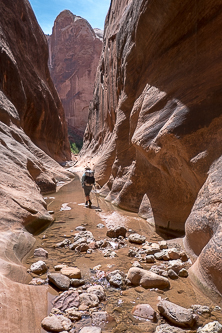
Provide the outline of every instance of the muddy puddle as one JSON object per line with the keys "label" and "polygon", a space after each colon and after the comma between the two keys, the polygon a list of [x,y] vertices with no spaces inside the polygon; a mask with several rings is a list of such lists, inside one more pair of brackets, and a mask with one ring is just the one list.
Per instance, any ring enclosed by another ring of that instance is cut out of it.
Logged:
{"label": "muddy puddle", "polygon": [[[205,298],[203,294],[192,286],[189,278],[180,278],[176,280],[170,280],[170,289],[165,291],[161,291],[153,289],[145,289],[141,287],[131,287],[127,286],[125,290],[118,289],[110,286],[105,277],[105,273],[115,270],[120,270],[127,274],[129,269],[138,258],[128,257],[129,247],[141,248],[142,245],[130,244],[127,239],[120,248],[116,249],[115,240],[113,243],[113,250],[117,255],[114,257],[104,257],[104,252],[100,249],[96,249],[89,253],[84,252],[80,253],[69,249],[69,247],[61,248],[55,248],[56,244],[61,242],[65,239],[72,240],[78,226],[84,226],[87,231],[91,231],[96,240],[100,240],[107,239],[106,233],[109,226],[116,225],[124,225],[130,233],[135,232],[140,234],[146,236],[146,240],[154,243],[163,240],[146,222],[136,214],[123,211],[113,206],[100,197],[96,197],[95,193],[91,194],[92,204],[92,209],[85,208],[84,203],[84,196],[78,176],[76,176],[74,180],[68,184],[60,188],[58,192],[49,196],[45,199],[48,204],[48,210],[54,212],[55,222],[40,234],[35,236],[36,240],[35,248],[42,247],[49,253],[48,258],[44,260],[49,268],[48,272],[54,272],[54,266],[61,264],[65,264],[69,266],[75,266],[79,268],[86,285],[99,284],[104,286],[106,294],[106,300],[100,303],[96,311],[107,311],[110,316],[110,320],[101,326],[103,332],[154,332],[157,324],[146,320],[140,320],[132,315],[132,310],[135,305],[145,303],[149,303],[158,314],[157,305],[161,297],[189,309],[191,305],[198,304],[212,307],[216,306],[209,299]],[[81,320],[75,323],[73,332],[78,333],[82,327],[91,325],[92,323],[90,315],[86,313]],[[199,323],[204,323],[215,320],[222,322],[221,311],[214,311],[211,316],[200,317]],[[50,313],[53,299],[60,293],[51,286],[49,286],[48,297],[48,314]],[[34,257],[32,252],[25,265],[28,269],[32,263],[43,259]],[[150,269],[153,264],[143,262],[139,262],[144,269]],[[166,321],[158,315],[158,325]],[[106,227],[100,228],[96,227],[101,223]],[[30,280],[37,275],[30,274]],[[160,260],[154,264],[161,264]],[[42,279],[48,277],[43,274]],[[98,211],[98,203],[101,211]],[[189,332],[196,332],[194,329]],[[47,332],[42,329],[41,332]],[[96,266],[100,268],[95,269]]]}

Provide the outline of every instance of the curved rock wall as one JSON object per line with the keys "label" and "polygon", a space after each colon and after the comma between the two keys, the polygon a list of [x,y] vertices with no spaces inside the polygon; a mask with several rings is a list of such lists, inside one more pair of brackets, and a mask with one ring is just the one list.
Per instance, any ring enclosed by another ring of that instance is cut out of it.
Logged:
{"label": "curved rock wall", "polygon": [[101,192],[107,199],[120,207],[137,212],[144,217],[160,231],[170,234],[183,234],[186,226],[185,246],[198,258],[192,270],[193,280],[221,295],[222,291],[220,276],[221,276],[220,226],[221,222],[221,195],[222,111],[221,85],[222,53],[221,39],[222,31],[222,3],[218,0],[209,2],[200,0],[179,2],[174,0],[165,1],[155,0],[113,0],[106,19],[103,52],[97,73],[94,100],[90,107],[89,119],[84,138],[84,145],[81,154],[81,164],[88,162],[95,168],[97,180],[102,187]]}
{"label": "curved rock wall", "polygon": [[89,120],[85,134],[82,161],[90,157],[96,168],[98,181],[103,188],[102,192],[106,198],[121,207],[138,212],[145,195],[150,199],[156,227],[171,232],[184,232],[184,225],[197,196],[199,190],[205,181],[210,166],[221,154],[221,104],[220,85],[221,79],[220,70],[221,60],[220,34],[218,30],[220,26],[220,1],[214,1],[210,3],[198,1],[192,2],[186,1],[182,4],[173,0],[165,2],[159,1],[144,1],[112,1],[106,20],[103,51],[97,75],[94,100],[90,108]]}
{"label": "curved rock wall", "polygon": [[70,174],[63,169],[57,162],[63,162],[70,159],[70,150],[67,133],[67,129],[62,106],[49,74],[48,65],[48,51],[46,39],[38,24],[28,1],[24,0],[18,0],[10,1],[0,0],[0,171],[0,289],[0,301],[1,333],[17,331],[25,333],[40,331],[41,321],[47,314],[47,290],[45,286],[37,288],[27,285],[29,280],[26,269],[20,264],[32,247],[35,241],[31,234],[26,231],[34,232],[53,222],[53,217],[49,213],[41,192],[55,192],[58,180],[69,180]]}
{"label": "curved rock wall", "polygon": [[71,13],[70,11],[66,10],[59,14],[54,23],[52,35],[48,37],[49,51],[49,66],[52,78],[62,102],[68,124],[71,128],[75,128],[83,134],[85,129],[88,117],[88,112],[89,104],[93,97],[94,82],[97,68],[102,48],[102,31],[98,29],[93,30],[89,23],[84,19]]}

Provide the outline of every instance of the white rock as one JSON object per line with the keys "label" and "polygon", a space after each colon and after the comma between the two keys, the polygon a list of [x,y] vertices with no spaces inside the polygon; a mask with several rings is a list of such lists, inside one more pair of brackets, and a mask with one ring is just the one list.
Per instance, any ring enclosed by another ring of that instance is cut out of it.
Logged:
{"label": "white rock", "polygon": [[222,333],[222,325],[217,321],[213,321],[215,322],[211,322],[207,324],[202,328],[198,328],[197,333]]}
{"label": "white rock", "polygon": [[40,275],[38,274],[43,274],[47,271],[47,267],[45,262],[43,261],[39,261],[37,262],[32,264],[30,268],[31,272]]}

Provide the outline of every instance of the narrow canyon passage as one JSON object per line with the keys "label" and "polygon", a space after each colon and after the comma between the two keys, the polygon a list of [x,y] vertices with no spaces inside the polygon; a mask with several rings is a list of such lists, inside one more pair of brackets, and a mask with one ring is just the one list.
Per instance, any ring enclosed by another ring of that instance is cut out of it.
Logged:
{"label": "narrow canyon passage", "polygon": [[[133,233],[137,233],[146,237],[146,242],[158,243],[163,239],[148,225],[146,221],[135,214],[120,210],[107,202],[102,197],[97,198],[95,193],[91,193],[92,209],[84,208],[84,195],[77,173],[74,180],[60,188],[57,193],[44,197],[48,204],[48,210],[54,212],[55,222],[47,229],[35,236],[36,240],[35,247],[24,265],[29,269],[30,265],[40,260],[44,260],[48,267],[48,273],[55,272],[54,266],[63,264],[80,269],[82,278],[87,286],[99,284],[105,288],[106,299],[99,304],[96,311],[106,311],[110,316],[106,323],[100,323],[103,332],[155,332],[156,326],[166,321],[158,314],[158,322],[153,323],[145,319],[139,319],[132,315],[132,309],[138,304],[149,304],[158,313],[157,305],[161,297],[189,309],[194,304],[209,306],[213,309],[215,305],[197,290],[193,288],[189,279],[181,277],[175,280],[170,279],[170,286],[169,290],[145,289],[140,286],[124,286],[124,288],[117,288],[110,285],[105,276],[111,271],[120,270],[126,274],[135,261],[140,261],[141,268],[149,270],[154,265],[160,266],[167,263],[162,260],[156,260],[154,264],[141,260],[140,254],[132,258],[128,253],[142,250],[143,245],[133,244],[129,242],[128,236]],[[107,241],[105,246],[85,252],[79,252],[68,247],[56,246],[67,238],[72,244],[74,236],[78,231],[74,229],[80,226],[84,227],[93,234],[95,241]],[[124,226],[127,230],[127,238],[118,243],[116,239],[106,237],[107,229],[114,226]],[[79,333],[82,327],[93,325],[91,311],[83,311],[84,315],[80,321],[73,322],[74,332]],[[48,294],[48,315],[52,308],[52,302],[60,293],[50,284]],[[213,311],[210,316],[200,316],[199,320],[201,324],[211,321],[220,319],[221,312]],[[33,257],[35,248],[44,248],[48,253],[48,259]],[[170,240],[169,247],[180,247],[181,240]],[[39,276],[30,272],[30,280]],[[85,290],[84,286],[77,288],[81,292]],[[48,274],[44,274],[39,278],[46,279]],[[101,211],[97,209],[98,201]],[[39,328],[42,333],[47,331]],[[103,228],[96,227],[103,224]],[[196,332],[194,329],[188,332]]]}

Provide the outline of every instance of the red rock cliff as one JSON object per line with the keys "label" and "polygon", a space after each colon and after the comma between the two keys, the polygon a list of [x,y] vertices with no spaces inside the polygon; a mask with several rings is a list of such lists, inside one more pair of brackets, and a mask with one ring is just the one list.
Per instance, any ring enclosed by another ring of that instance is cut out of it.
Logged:
{"label": "red rock cliff", "polygon": [[0,275],[0,301],[1,333],[17,331],[25,333],[33,332],[39,332],[41,320],[47,313],[47,307],[42,301],[47,299],[47,288],[39,286],[38,290],[27,284],[28,280],[26,270],[20,263],[31,249],[35,241],[31,234],[25,231],[24,225],[30,232],[35,232],[53,221],[53,217],[48,213],[46,203],[39,191],[55,191],[57,182],[62,179],[68,179],[69,174],[55,161],[63,162],[70,159],[70,150],[67,135],[67,129],[62,106],[49,74],[48,65],[48,49],[46,39],[38,24],[28,1],[24,0],[0,0],[0,171]]}
{"label": "red rock cliff", "polygon": [[[221,254],[218,241],[217,225],[221,223],[221,180],[218,176],[221,172],[221,163],[213,164],[221,157],[222,147],[222,111],[221,85],[222,53],[221,39],[222,31],[222,5],[219,0],[207,1],[187,1],[180,2],[173,0],[166,1],[154,0],[113,0],[105,22],[104,46],[100,63],[97,73],[94,99],[90,109],[89,120],[85,134],[82,155],[82,163],[91,159],[91,165],[95,166],[97,179],[102,187],[101,193],[110,201],[123,208],[144,214],[144,207],[146,207],[148,220],[158,229],[169,233],[183,233],[186,220],[186,246],[200,257],[198,268],[202,276],[205,269],[205,280],[219,283],[216,289],[221,293],[221,285],[218,281],[219,271],[215,266],[215,260],[210,267],[210,259],[217,251]],[[197,242],[199,236],[203,236],[202,241]],[[211,179],[215,184],[209,186]],[[206,251],[208,258],[203,259]],[[211,245],[206,248],[212,238]],[[209,276],[213,272],[214,277]]]}
{"label": "red rock cliff", "polygon": [[97,29],[93,30],[89,23],[84,19],[78,16],[73,15],[70,11],[66,10],[59,14],[54,23],[52,35],[48,37],[50,59],[49,57],[49,65],[52,78],[63,104],[67,121],[69,125],[75,128],[83,134],[85,129],[88,117],[88,110],[90,101],[93,97],[94,84],[96,72],[102,48],[102,32]]}

